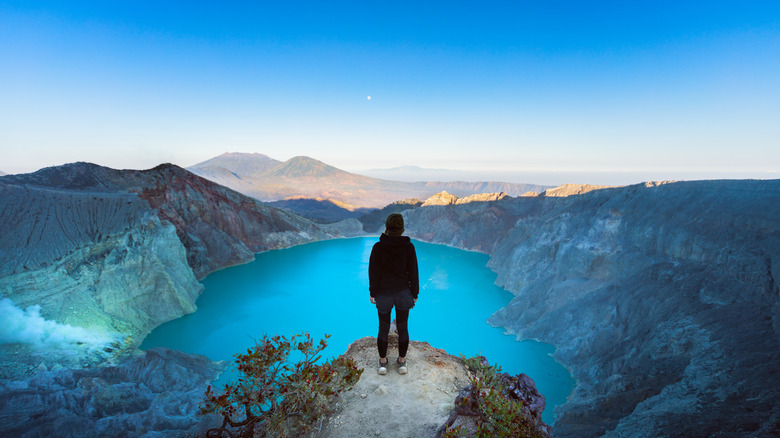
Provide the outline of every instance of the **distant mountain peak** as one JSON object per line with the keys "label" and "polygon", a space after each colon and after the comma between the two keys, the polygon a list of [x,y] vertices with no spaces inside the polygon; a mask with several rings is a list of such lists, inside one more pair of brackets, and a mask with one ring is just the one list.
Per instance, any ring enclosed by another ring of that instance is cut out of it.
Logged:
{"label": "distant mountain peak", "polygon": [[[192,171],[212,169],[221,169],[242,178],[244,177],[263,174],[281,163],[281,162],[263,154],[254,153],[227,152],[218,156],[191,166],[187,169]],[[206,172],[207,175],[213,172]]]}
{"label": "distant mountain peak", "polygon": [[290,178],[309,177],[329,177],[335,175],[347,174],[346,172],[310,157],[304,156],[295,156],[277,166],[268,172],[271,175]]}
{"label": "distant mountain peak", "polygon": [[328,166],[327,164],[317,159],[306,156],[294,156],[283,163],[288,164],[295,164],[295,165],[304,163],[307,164],[321,165]]}
{"label": "distant mountain peak", "polygon": [[255,153],[233,152],[226,152],[215,158],[253,158],[255,159],[260,158],[271,159],[269,156],[261,153]]}

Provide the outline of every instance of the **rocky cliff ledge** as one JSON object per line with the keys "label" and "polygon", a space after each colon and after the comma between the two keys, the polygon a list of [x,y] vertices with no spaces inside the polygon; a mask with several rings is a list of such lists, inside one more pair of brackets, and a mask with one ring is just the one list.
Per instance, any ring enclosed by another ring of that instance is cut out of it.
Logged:
{"label": "rocky cliff ledge", "polygon": [[[400,376],[394,363],[390,362],[387,375],[379,375],[376,370],[378,360],[375,337],[364,337],[353,342],[343,356],[355,360],[364,371],[360,379],[353,389],[338,398],[336,408],[338,413],[324,422],[312,438],[342,438],[384,436],[432,438],[450,417],[458,397],[468,395],[471,372],[466,367],[463,360],[425,342],[411,341],[407,355],[409,373]],[[526,411],[528,415],[540,418],[544,407],[544,398],[536,392],[533,380],[521,374],[513,390],[520,394],[535,394],[524,400],[526,406],[533,406]],[[457,419],[454,424],[469,428],[473,426],[465,416]],[[535,436],[547,436],[548,426],[538,420],[539,433]],[[391,352],[397,349],[397,336],[392,333],[389,340]]]}
{"label": "rocky cliff ledge", "polygon": [[507,198],[492,202],[426,207],[405,211],[408,234],[421,239],[491,254],[489,267],[498,273],[497,283],[515,294],[513,301],[490,319],[491,324],[504,327],[522,339],[538,339],[557,346],[556,357],[571,370],[578,383],[567,404],[557,408],[556,437],[628,436],[771,436],[780,433],[780,293],[777,280],[780,270],[780,181],[769,181],[709,181],[648,184],[596,190],[578,196]]}
{"label": "rocky cliff ledge", "polygon": [[[382,376],[377,373],[377,362],[376,337],[366,337],[352,342],[344,356],[355,360],[365,370],[353,390],[338,398],[339,413],[324,424],[322,432],[315,435],[319,438],[386,436],[413,437],[433,437],[438,429],[448,418],[458,394],[469,382],[467,371],[461,359],[423,342],[411,341],[407,355],[409,362],[409,374],[399,375],[392,363],[388,368],[387,375]],[[397,348],[397,337],[391,337],[391,348]]]}

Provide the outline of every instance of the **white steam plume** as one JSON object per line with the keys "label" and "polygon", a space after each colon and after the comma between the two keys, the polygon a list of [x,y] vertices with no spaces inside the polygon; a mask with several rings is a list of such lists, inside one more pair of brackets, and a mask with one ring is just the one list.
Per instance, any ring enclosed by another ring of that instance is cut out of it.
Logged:
{"label": "white steam plume", "polygon": [[40,349],[70,349],[78,347],[83,348],[98,348],[116,339],[108,333],[99,333],[80,327],[76,327],[66,324],[60,324],[54,321],[44,319],[40,314],[40,305],[30,306],[24,311],[18,307],[9,298],[2,298],[0,302],[0,344],[7,343],[20,343],[27,344]]}

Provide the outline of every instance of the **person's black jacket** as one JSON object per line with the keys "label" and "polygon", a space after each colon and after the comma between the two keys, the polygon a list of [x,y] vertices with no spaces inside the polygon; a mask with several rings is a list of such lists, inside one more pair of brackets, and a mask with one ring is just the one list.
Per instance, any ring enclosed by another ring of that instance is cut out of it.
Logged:
{"label": "person's black jacket", "polygon": [[379,294],[388,294],[398,292],[408,288],[415,300],[418,296],[419,290],[418,266],[415,248],[408,236],[390,236],[382,234],[379,241],[372,248],[369,265],[369,287],[371,296],[375,297]]}

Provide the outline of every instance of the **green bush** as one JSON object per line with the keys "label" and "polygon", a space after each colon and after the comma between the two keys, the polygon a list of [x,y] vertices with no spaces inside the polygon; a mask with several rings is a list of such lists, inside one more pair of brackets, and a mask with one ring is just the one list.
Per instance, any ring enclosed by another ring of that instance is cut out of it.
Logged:
{"label": "green bush", "polygon": [[[330,413],[330,399],[345,391],[351,390],[363,372],[352,359],[337,358],[317,365],[321,352],[327,345],[328,334],[316,346],[308,333],[293,335],[289,340],[280,336],[269,337],[265,336],[244,354],[236,354],[236,366],[240,376],[237,382],[225,385],[223,393],[217,393],[210,385],[205,394],[205,400],[201,407],[201,414],[217,414],[223,417],[222,427],[207,431],[209,437],[234,436],[251,436],[293,437],[300,436],[311,430],[315,421]],[[288,361],[291,351],[301,357],[295,364]]]}
{"label": "green bush", "polygon": [[[529,413],[520,401],[512,397],[507,384],[507,379],[501,373],[501,368],[497,365],[490,365],[481,357],[472,357],[464,360],[466,367],[473,373],[470,377],[470,385],[466,387],[456,399],[454,411],[447,422],[440,428],[438,436],[446,438],[453,438],[467,436],[482,438],[505,437],[536,437],[545,438],[550,436],[544,424]],[[453,427],[454,422],[461,416],[472,418],[475,429],[459,425]]]}

